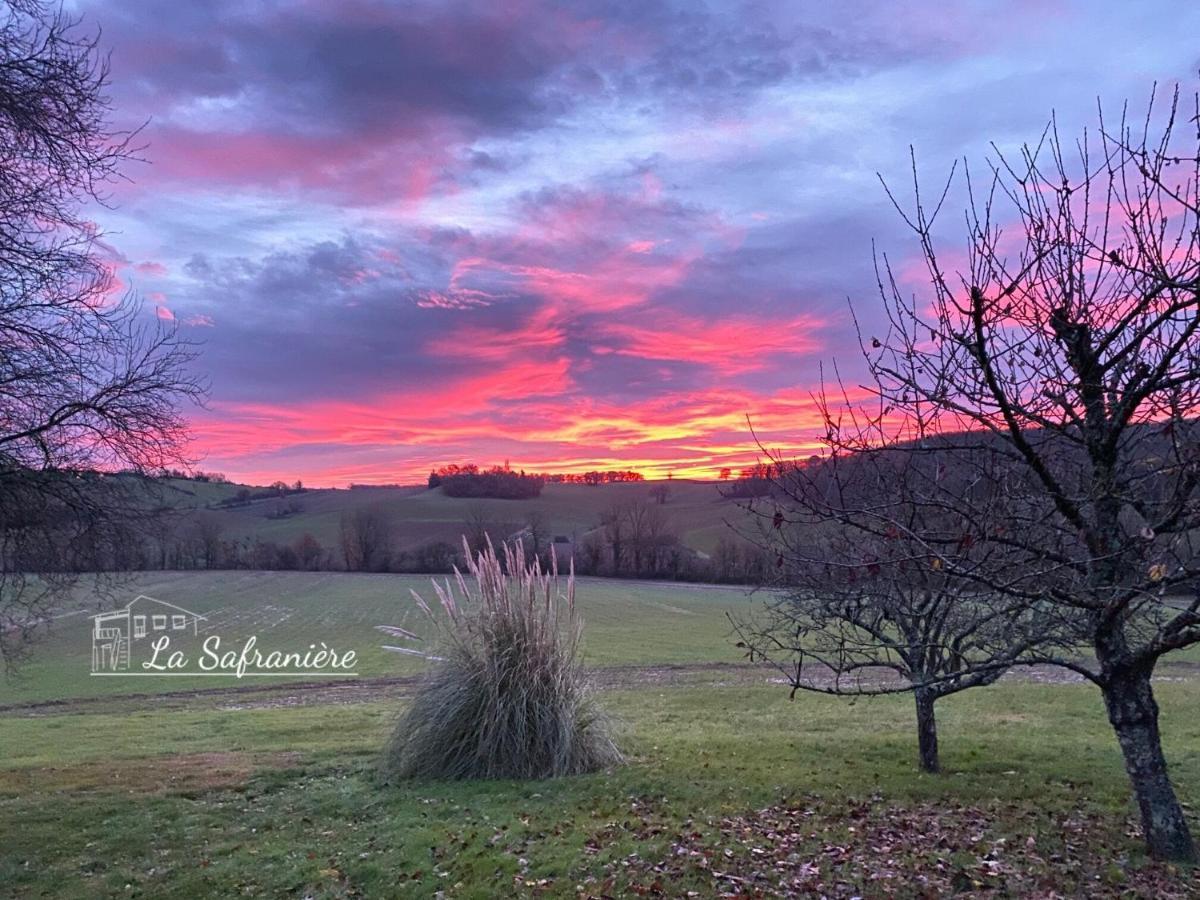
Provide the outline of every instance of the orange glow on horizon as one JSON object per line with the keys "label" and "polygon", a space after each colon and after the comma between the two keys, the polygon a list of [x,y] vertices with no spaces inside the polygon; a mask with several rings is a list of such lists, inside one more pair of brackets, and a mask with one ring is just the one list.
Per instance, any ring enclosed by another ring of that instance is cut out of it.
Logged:
{"label": "orange glow on horizon", "polygon": [[[542,473],[580,474],[592,470],[635,470],[649,480],[668,477],[715,481],[722,468],[740,469],[755,464],[763,456],[746,423],[748,413],[760,438],[770,450],[793,458],[818,453],[822,420],[816,402],[803,390],[788,391],[762,397],[741,390],[652,400],[626,406],[590,399],[578,402],[574,416],[564,419],[561,399],[526,397],[498,418],[489,403],[466,404],[467,398],[494,384],[486,380],[467,380],[420,397],[400,392],[358,403],[326,402],[301,405],[235,404],[216,405],[196,429],[195,451],[204,458],[201,468],[221,471],[235,481],[261,483],[299,478],[314,486],[344,486],[350,483],[416,483],[424,480],[430,470],[446,464],[473,462],[485,466],[508,461],[513,468]],[[330,465],[330,444],[341,447]]]}

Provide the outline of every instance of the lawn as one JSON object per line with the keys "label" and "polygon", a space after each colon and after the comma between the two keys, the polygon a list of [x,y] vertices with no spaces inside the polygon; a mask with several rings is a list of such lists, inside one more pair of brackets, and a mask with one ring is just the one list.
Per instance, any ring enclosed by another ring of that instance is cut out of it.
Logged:
{"label": "lawn", "polygon": [[[945,775],[918,773],[908,698],[849,701],[809,694],[790,701],[784,687],[697,671],[693,680],[604,691],[602,698],[617,720],[629,764],[605,773],[550,782],[388,784],[376,769],[376,759],[404,699],[357,694],[353,702],[279,706],[210,700],[166,709],[114,696],[104,705],[9,711],[0,722],[0,895],[19,897],[335,897],[654,896],[750,896],[786,883],[797,896],[819,889],[832,896],[920,896],[960,890],[1023,896],[1055,889],[1068,896],[1171,895],[1197,890],[1193,875],[1149,864],[1141,856],[1121,760],[1095,690],[1086,685],[1013,682],[948,698],[939,705]],[[588,623],[589,658],[598,665],[736,660],[724,637],[723,609],[746,600],[732,591],[590,582],[580,586]],[[344,638],[374,638],[372,624],[409,580],[386,576],[242,575],[163,575],[148,585],[181,601],[272,615],[266,607],[295,609],[278,627],[341,626]],[[1193,809],[1200,801],[1200,699],[1195,681],[1173,677],[1158,686],[1174,780]],[[45,645],[22,687],[26,697],[67,697],[97,690],[55,642]],[[383,668],[409,662],[382,653]]]}

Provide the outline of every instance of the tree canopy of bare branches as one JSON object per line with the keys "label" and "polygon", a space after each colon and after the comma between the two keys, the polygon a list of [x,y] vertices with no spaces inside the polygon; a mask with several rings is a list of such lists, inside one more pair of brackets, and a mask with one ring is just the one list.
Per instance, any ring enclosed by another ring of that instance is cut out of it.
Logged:
{"label": "tree canopy of bare branches", "polygon": [[93,35],[60,9],[34,0],[11,1],[0,8],[0,538],[0,655],[9,660],[71,581],[70,572],[121,569],[138,517],[147,511],[146,483],[137,479],[106,477],[119,470],[150,471],[182,459],[185,429],[179,402],[200,398],[201,386],[186,372],[193,350],[172,330],[147,323],[134,297],[118,295],[101,236],[87,216],[87,203],[105,201],[105,190],[135,154],[133,135],[112,129],[107,94],[108,68]]}
{"label": "tree canopy of bare branches", "polygon": [[[915,469],[928,461],[906,453],[833,454],[821,463],[779,468],[770,502],[751,502],[776,553],[786,587],[752,612],[730,616],[748,656],[775,666],[795,690],[855,696],[911,691],[915,700],[920,766],[927,772],[940,771],[935,705],[937,699],[971,688],[992,684],[1030,650],[1044,647],[1054,634],[1045,629],[1045,617],[1027,603],[975,588],[968,580],[947,573],[948,564],[960,573],[999,565],[997,549],[963,537],[955,521],[910,492],[921,480]],[[989,513],[1002,511],[992,502]]]}
{"label": "tree canopy of bare branches", "polygon": [[393,526],[384,506],[375,505],[343,513],[339,522],[339,534],[343,560],[347,571],[386,571],[393,548]]}
{"label": "tree canopy of bare branches", "polygon": [[[907,493],[937,524],[916,526],[859,496],[828,504],[827,519],[854,532],[876,535],[893,529],[919,548],[965,591],[1026,606],[1069,652],[1043,647],[1023,657],[1068,666],[1099,686],[1139,805],[1148,849],[1155,857],[1194,861],[1197,852],[1167,772],[1150,676],[1161,657],[1200,641],[1200,559],[1193,546],[1200,519],[1200,340],[1200,101],[1174,93],[1139,117],[1100,118],[1098,129],[1066,141],[1052,121],[1038,142],[1013,154],[996,149],[984,178],[964,166],[931,201],[914,170],[911,201],[889,194],[919,242],[928,288],[915,290],[883,256],[876,267],[888,323],[879,332],[862,334],[872,400],[862,402],[846,386],[825,396],[827,457],[908,455]],[[966,253],[943,251],[941,216],[952,185],[965,189]]]}

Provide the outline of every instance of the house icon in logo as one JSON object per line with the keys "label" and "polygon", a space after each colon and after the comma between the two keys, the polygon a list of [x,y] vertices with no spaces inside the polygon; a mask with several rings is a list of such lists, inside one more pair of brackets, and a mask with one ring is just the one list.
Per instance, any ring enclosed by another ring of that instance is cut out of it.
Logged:
{"label": "house icon in logo", "polygon": [[175,635],[198,634],[197,622],[206,618],[173,604],[140,594],[123,609],[92,616],[94,624],[92,635],[92,673],[124,672],[129,670],[131,656],[138,643],[145,638],[165,634]]}

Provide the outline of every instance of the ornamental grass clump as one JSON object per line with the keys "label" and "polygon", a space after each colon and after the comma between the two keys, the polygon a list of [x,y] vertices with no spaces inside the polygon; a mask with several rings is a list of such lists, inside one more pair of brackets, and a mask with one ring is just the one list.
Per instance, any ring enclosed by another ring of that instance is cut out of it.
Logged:
{"label": "ornamental grass clump", "polygon": [[416,603],[435,625],[436,648],[429,657],[433,662],[392,736],[386,749],[385,770],[401,778],[472,779],[504,778],[537,779],[587,773],[621,761],[621,755],[610,735],[609,723],[597,705],[582,668],[580,650],[582,623],[576,609],[573,566],[562,591],[556,563],[545,573],[536,558],[527,562],[521,544],[503,546],[503,563],[491,544],[474,556],[465,542],[468,577],[455,570],[455,583],[433,584],[440,608],[436,613],[414,590]]}

